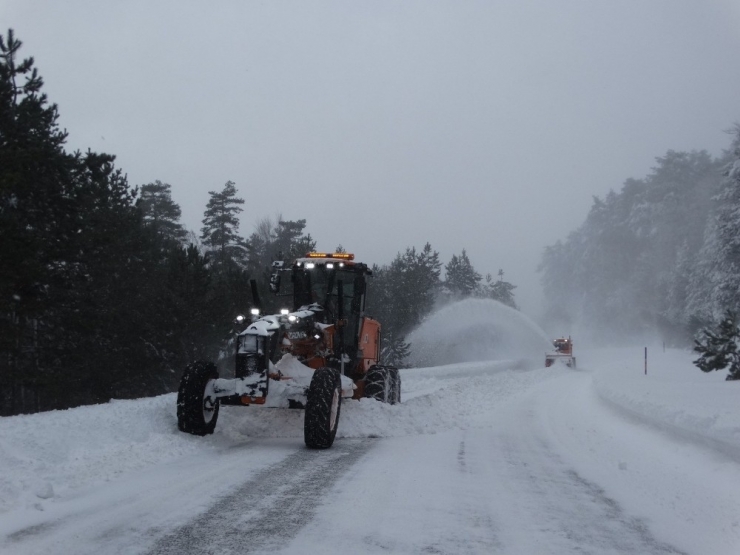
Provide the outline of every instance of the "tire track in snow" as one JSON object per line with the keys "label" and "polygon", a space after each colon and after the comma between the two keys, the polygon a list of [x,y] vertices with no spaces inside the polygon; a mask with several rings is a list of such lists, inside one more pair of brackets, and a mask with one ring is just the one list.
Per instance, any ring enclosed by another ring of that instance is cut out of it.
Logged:
{"label": "tire track in snow", "polygon": [[713,437],[706,432],[702,433],[685,427],[681,427],[670,422],[634,409],[616,399],[612,398],[606,393],[596,388],[596,392],[600,401],[608,408],[629,421],[638,425],[648,426],[677,440],[691,443],[705,449],[709,449],[735,463],[740,464],[740,445],[718,438]]}
{"label": "tire track in snow", "polygon": [[376,440],[363,439],[338,441],[332,449],[324,451],[301,449],[274,466],[259,472],[256,476],[216,503],[205,513],[159,539],[149,555],[223,554],[271,552],[281,548],[312,520],[317,508],[325,502],[332,502],[325,497],[334,484],[361,458],[371,449]]}
{"label": "tire track in snow", "polygon": [[[688,555],[683,551],[655,537],[644,520],[629,514],[598,485],[585,479],[563,461],[535,431],[534,435],[513,436],[507,433],[491,437],[493,447],[501,454],[501,465],[497,476],[509,476],[504,482],[522,503],[519,507],[526,520],[536,523],[530,532],[540,536],[549,544],[547,553],[573,552],[598,553],[630,553]],[[532,424],[533,411],[525,410],[520,413],[521,420]]]}
{"label": "tire track in snow", "polygon": [[462,472],[467,472],[465,456],[465,440],[463,439],[460,443],[458,451],[458,458],[457,456],[459,470]]}

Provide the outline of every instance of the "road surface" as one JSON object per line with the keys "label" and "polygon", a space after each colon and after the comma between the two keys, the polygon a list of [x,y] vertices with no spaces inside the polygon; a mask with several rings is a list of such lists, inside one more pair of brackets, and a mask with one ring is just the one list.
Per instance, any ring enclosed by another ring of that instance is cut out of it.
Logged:
{"label": "road surface", "polygon": [[[582,370],[536,368],[534,364],[503,362],[471,363],[403,372],[404,398],[402,405],[387,406],[368,400],[343,404],[339,436],[329,451],[309,451],[302,445],[299,410],[223,408],[216,434],[209,438],[184,437],[168,429],[163,450],[184,441],[190,452],[107,478],[105,482],[74,489],[52,503],[39,503],[35,510],[11,512],[0,529],[0,552],[11,554],[194,554],[265,553],[276,554],[335,553],[482,554],[563,553],[630,554],[739,553],[738,500],[740,496],[740,466],[734,456],[670,433],[616,410],[597,396],[587,360],[581,360]],[[276,428],[285,437],[272,437]]]}

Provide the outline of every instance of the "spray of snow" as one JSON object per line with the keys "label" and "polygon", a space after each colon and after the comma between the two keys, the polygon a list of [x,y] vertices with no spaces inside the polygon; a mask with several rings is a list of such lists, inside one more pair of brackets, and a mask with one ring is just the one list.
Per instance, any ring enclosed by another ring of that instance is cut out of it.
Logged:
{"label": "spray of snow", "polygon": [[537,359],[553,348],[544,331],[522,313],[494,300],[469,298],[445,306],[431,315],[415,330],[408,337],[411,347],[410,363],[414,366],[435,366],[463,362],[510,359]]}

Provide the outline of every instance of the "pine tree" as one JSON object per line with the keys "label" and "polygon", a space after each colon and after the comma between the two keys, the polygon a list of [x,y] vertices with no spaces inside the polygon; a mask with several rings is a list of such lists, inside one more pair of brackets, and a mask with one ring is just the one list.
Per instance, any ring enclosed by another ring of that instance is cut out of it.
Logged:
{"label": "pine tree", "polygon": [[740,343],[740,331],[738,327],[737,314],[729,309],[714,330],[706,329],[702,331],[700,339],[695,341],[694,351],[701,353],[701,357],[693,363],[704,372],[709,372],[717,370],[723,370],[729,366],[729,373],[726,380],[740,380],[740,353],[738,347]]}
{"label": "pine tree", "polygon": [[410,355],[410,351],[411,347],[410,343],[406,342],[404,337],[400,337],[390,333],[384,335],[381,353],[381,362],[382,364],[395,366],[399,368],[405,368],[408,364],[407,360]]}
{"label": "pine tree", "polygon": [[161,296],[161,253],[144,228],[141,214],[134,205],[135,195],[122,172],[114,167],[115,156],[91,152],[67,154],[64,150],[66,133],[58,128],[56,106],[48,103],[31,57],[17,64],[20,43],[10,30],[5,38],[0,37],[0,238],[2,242],[3,270],[0,274],[0,414],[38,411],[109,400],[113,396],[129,396],[167,391],[170,385],[159,363],[166,358],[157,344],[161,320],[166,318],[158,303]]}
{"label": "pine tree", "polygon": [[[9,29],[6,40],[0,34],[0,235],[3,247],[3,270],[0,274],[0,310],[3,314],[14,313],[18,319],[43,308],[46,295],[46,276],[50,267],[58,267],[58,261],[67,257],[69,234],[75,232],[66,214],[74,208],[68,197],[69,182],[76,163],[74,157],[65,153],[63,149],[67,134],[59,129],[57,122],[58,114],[56,105],[48,105],[46,95],[40,92],[43,82],[33,65],[33,57],[17,63],[17,55],[22,44]],[[0,333],[0,341],[9,340],[7,344],[18,344],[13,334],[4,329]]]}
{"label": "pine tree", "polygon": [[514,300],[514,295],[513,290],[517,287],[510,283],[503,280],[503,270],[499,270],[498,274],[499,279],[494,281],[490,273],[485,276],[485,283],[481,284],[479,290],[481,297],[493,299],[506,305],[516,309],[517,306]]}
{"label": "pine tree", "polygon": [[169,260],[167,283],[167,311],[170,316],[171,328],[169,349],[173,354],[175,368],[180,369],[193,360],[215,360],[218,356],[218,352],[227,336],[231,321],[220,314],[218,305],[214,301],[216,291],[213,284],[207,258],[201,254],[196,246],[192,244],[186,248],[180,247],[173,252]]}
{"label": "pine tree", "polygon": [[173,201],[171,195],[171,185],[157,180],[153,183],[142,185],[140,189],[137,205],[142,211],[145,224],[152,229],[161,240],[168,244],[182,244],[187,236],[187,232],[179,222],[181,215],[181,210],[178,204]]}
{"label": "pine tree", "polygon": [[445,267],[446,274],[445,285],[452,295],[457,298],[463,298],[472,296],[476,291],[481,280],[482,276],[475,271],[469,259],[465,249],[463,249],[460,256],[453,255],[450,261]]}
{"label": "pine tree", "polygon": [[414,247],[407,248],[404,253],[398,253],[389,266],[373,266],[373,278],[367,300],[368,312],[382,322],[384,336],[391,339],[401,347],[404,342],[404,337],[420,324],[423,319],[433,310],[437,293],[440,288],[440,279],[441,265],[438,254],[428,242],[420,252]]}
{"label": "pine tree", "polygon": [[275,219],[269,218],[264,218],[257,223],[254,231],[247,241],[248,257],[248,269],[250,274],[257,282],[259,294],[265,310],[277,310],[282,307],[282,301],[275,298],[271,293],[269,287],[270,277],[273,271],[272,263],[278,259],[290,264],[294,259],[305,256],[309,252],[315,250],[316,243],[309,234],[305,234],[306,220],[302,219],[296,221],[284,220],[279,213]]}
{"label": "pine tree", "polygon": [[708,224],[704,243],[690,277],[690,290],[687,313],[699,319],[714,319],[729,309],[736,311],[740,309],[740,123],[734,127],[734,137],[727,163],[723,169],[724,180],[718,193],[714,199],[716,207],[712,218]]}
{"label": "pine tree", "polygon": [[281,254],[283,260],[291,261],[297,258],[304,256],[315,249],[316,245],[310,234],[304,234],[304,230],[306,226],[306,219],[301,219],[296,221],[286,220],[279,220],[275,232],[272,248],[276,257]]}
{"label": "pine tree", "polygon": [[80,267],[76,264],[79,212],[73,197],[74,179],[80,160],[62,150],[68,134],[59,129],[57,106],[49,103],[42,90],[43,82],[30,57],[18,63],[21,42],[10,29],[5,37],[0,36],[0,240],[2,244],[2,270],[0,274],[0,414],[38,410],[41,403],[38,386],[49,375],[49,349],[54,343],[49,337],[51,312],[56,304],[54,297],[70,275],[79,275]]}
{"label": "pine tree", "polygon": [[265,217],[256,224],[254,233],[250,236],[247,242],[249,255],[249,267],[252,274],[262,276],[270,272],[272,262],[276,260],[292,261],[294,259],[305,256],[309,252],[315,249],[316,243],[309,234],[305,234],[306,220],[302,219],[297,221],[283,220],[280,214],[274,219]]}
{"label": "pine tree", "polygon": [[207,205],[202,222],[201,237],[202,242],[214,265],[220,268],[233,265],[242,268],[246,266],[246,246],[242,237],[238,234],[239,226],[238,214],[243,211],[240,205],[244,204],[244,200],[236,196],[237,192],[234,182],[228,180],[221,192],[209,191],[210,199]]}

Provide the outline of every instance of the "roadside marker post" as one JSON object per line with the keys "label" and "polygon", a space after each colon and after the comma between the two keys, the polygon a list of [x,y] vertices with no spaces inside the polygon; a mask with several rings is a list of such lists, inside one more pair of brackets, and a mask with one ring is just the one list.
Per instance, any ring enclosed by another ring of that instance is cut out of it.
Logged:
{"label": "roadside marker post", "polygon": [[647,375],[647,347],[645,347],[644,352],[644,375]]}

